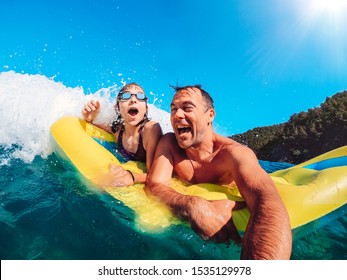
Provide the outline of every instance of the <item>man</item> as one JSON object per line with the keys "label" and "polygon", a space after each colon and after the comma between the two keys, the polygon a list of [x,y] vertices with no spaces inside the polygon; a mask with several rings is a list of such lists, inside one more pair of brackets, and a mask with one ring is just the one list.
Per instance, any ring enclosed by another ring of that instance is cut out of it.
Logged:
{"label": "man", "polygon": [[251,214],[242,243],[241,259],[289,259],[292,247],[292,238],[289,218],[285,207],[272,180],[259,164],[255,154],[248,148],[230,139],[217,134],[213,130],[212,124],[215,114],[212,97],[199,86],[175,87],[176,92],[171,103],[171,122],[174,133],[169,133],[163,136],[158,145],[153,163],[146,180],[146,193],[157,198],[170,207],[173,212],[180,217],[189,221],[192,227],[202,238],[221,241],[233,240],[237,242],[241,240],[232,219],[232,211],[240,207],[234,202],[229,200],[209,201],[199,197],[180,194],[168,186],[173,175],[191,184],[202,183],[212,183],[222,185],[231,186],[236,184],[247,205]]}

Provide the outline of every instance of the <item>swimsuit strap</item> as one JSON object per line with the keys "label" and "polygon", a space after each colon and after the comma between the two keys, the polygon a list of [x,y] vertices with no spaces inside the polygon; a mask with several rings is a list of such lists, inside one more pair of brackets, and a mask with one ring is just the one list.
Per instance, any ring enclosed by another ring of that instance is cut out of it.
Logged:
{"label": "swimsuit strap", "polygon": [[145,124],[142,124],[139,130],[139,142],[138,147],[135,153],[130,152],[124,148],[123,143],[122,144],[124,129],[124,124],[122,127],[119,133],[118,138],[118,146],[119,150],[123,156],[130,160],[135,160],[143,162],[146,162],[146,152],[143,146],[143,128]]}

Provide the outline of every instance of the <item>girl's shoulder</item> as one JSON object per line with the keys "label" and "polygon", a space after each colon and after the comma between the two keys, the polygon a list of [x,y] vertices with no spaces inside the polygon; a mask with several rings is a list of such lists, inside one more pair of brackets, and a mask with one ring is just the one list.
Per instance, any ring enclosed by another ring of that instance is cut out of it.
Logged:
{"label": "girl's shoulder", "polygon": [[146,122],[144,126],[144,128],[153,126],[154,125],[159,125],[159,123],[155,121],[150,120]]}
{"label": "girl's shoulder", "polygon": [[160,130],[161,132],[161,127],[159,123],[155,121],[149,121],[144,125],[143,130],[144,132],[149,131],[156,130]]}
{"label": "girl's shoulder", "polygon": [[149,121],[144,125],[143,129],[143,133],[144,137],[149,136],[149,137],[157,135],[160,136],[163,134],[162,131],[161,127],[159,123],[155,121]]}

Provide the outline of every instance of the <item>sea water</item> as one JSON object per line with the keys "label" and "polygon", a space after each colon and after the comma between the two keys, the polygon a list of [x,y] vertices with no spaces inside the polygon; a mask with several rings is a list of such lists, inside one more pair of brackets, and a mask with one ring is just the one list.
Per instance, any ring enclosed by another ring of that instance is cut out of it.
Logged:
{"label": "sea water", "polygon": [[[87,187],[73,171],[65,170],[53,153],[49,138],[49,129],[51,124],[64,115],[81,116],[82,106],[92,98],[100,100],[102,111],[97,121],[104,122],[113,117],[114,88],[104,89],[92,94],[86,94],[82,87],[70,88],[45,76],[20,74],[13,72],[2,72],[0,78],[0,259],[51,259],[55,260],[86,259],[163,259],[167,260],[178,259],[239,259],[241,246],[233,244],[220,244],[203,240],[186,225],[172,226],[160,234],[148,234],[135,229],[133,212],[119,202],[105,194],[95,192]],[[314,229],[308,228],[306,233],[294,239],[291,259],[347,259],[347,216],[344,207],[326,224],[322,224]],[[149,117],[160,122],[165,133],[171,130],[168,113],[150,103],[149,108]],[[285,163],[259,161],[268,173],[290,166]]]}

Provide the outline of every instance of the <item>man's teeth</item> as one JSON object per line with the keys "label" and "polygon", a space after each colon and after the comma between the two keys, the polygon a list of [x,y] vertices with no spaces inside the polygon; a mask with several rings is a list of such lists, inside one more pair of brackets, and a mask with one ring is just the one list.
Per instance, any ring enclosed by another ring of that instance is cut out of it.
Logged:
{"label": "man's teeth", "polygon": [[186,133],[190,131],[192,129],[189,127],[179,127],[178,130],[179,134]]}

